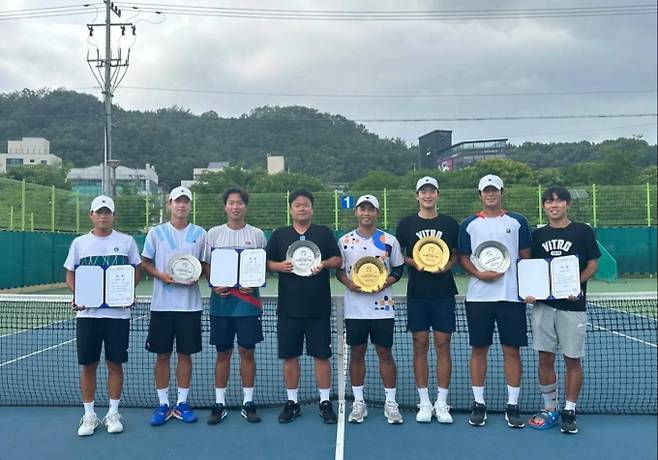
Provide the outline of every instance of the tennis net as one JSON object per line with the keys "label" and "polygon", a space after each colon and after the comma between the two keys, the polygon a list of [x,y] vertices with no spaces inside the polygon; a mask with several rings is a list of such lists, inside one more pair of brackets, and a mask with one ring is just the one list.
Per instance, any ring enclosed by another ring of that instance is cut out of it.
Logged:
{"label": "tennis net", "polygon": [[[657,408],[656,293],[594,296],[588,297],[587,354],[583,361],[586,380],[577,406],[580,413],[621,413],[656,414]],[[70,308],[71,296],[0,295],[0,405],[37,405],[64,406],[80,404],[79,369],[77,364],[74,315]],[[133,407],[155,407],[158,402],[153,380],[154,355],[144,349],[149,319],[149,297],[140,297],[132,310],[129,360],[126,364],[122,405]],[[276,317],[276,297],[264,297],[263,331],[265,340],[256,349],[257,371],[255,401],[260,406],[284,405],[286,398],[281,363],[277,356]],[[469,350],[463,295],[457,297],[457,329],[452,339],[452,374],[449,402],[453,409],[465,411],[470,408],[472,397],[468,368]],[[415,408],[418,398],[413,373],[413,347],[410,333],[406,332],[406,298],[397,296],[394,353],[398,367],[397,400],[403,408]],[[192,387],[189,399],[194,407],[208,407],[214,402],[214,365],[216,352],[209,342],[209,322],[207,314],[207,299],[204,299],[203,332],[204,351],[195,355]],[[334,351],[332,397],[337,399],[338,373],[344,373],[346,399],[352,398],[348,371],[349,353],[342,332],[342,297],[334,297],[332,347]],[[542,400],[537,382],[537,357],[532,348],[532,334],[529,329],[529,346],[521,351],[524,366],[520,404],[523,411],[532,411],[542,406]],[[507,396],[500,346],[495,345],[490,349],[485,395],[490,410],[503,410]],[[384,404],[384,391],[379,376],[376,352],[371,348],[367,355],[365,398],[372,404]],[[304,356],[300,359],[302,370],[299,402],[308,403],[317,401],[318,395],[314,378],[312,359]],[[234,354],[227,396],[227,406],[238,407],[242,401],[238,355]],[[99,368],[96,401],[102,405],[107,399],[105,364],[101,361]],[[430,343],[430,394],[433,399],[436,391],[435,357]],[[564,382],[564,365],[559,357],[556,361],[560,382]],[[175,391],[175,357],[174,353],[170,388]]]}

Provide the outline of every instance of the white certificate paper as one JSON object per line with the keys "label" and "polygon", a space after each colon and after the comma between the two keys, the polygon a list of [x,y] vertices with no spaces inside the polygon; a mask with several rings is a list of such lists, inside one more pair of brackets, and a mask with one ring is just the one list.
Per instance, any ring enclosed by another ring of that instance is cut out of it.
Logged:
{"label": "white certificate paper", "polygon": [[75,277],[74,300],[75,305],[79,307],[94,308],[100,307],[104,302],[104,271],[102,267],[98,266],[78,266],[75,270]]}
{"label": "white certificate paper", "polygon": [[211,253],[210,285],[214,287],[233,287],[237,285],[238,281],[238,271],[239,255],[236,249],[214,248]]}
{"label": "white certificate paper", "polygon": [[118,265],[114,266],[109,266],[105,271],[105,302],[108,307],[128,307],[134,303],[135,293],[135,275],[134,277],[135,270],[132,265]]}
{"label": "white certificate paper", "polygon": [[549,280],[549,263],[543,259],[522,259],[517,263],[518,287],[519,297],[524,300],[528,295],[540,300],[547,299],[551,294]]}
{"label": "white certificate paper", "polygon": [[565,299],[572,295],[578,296],[581,290],[580,279],[579,258],[574,255],[553,258],[550,262],[550,277],[551,291],[554,298],[559,299]]}
{"label": "white certificate paper", "polygon": [[245,249],[240,254],[239,281],[240,286],[250,288],[265,286],[266,262],[266,251],[263,249]]}

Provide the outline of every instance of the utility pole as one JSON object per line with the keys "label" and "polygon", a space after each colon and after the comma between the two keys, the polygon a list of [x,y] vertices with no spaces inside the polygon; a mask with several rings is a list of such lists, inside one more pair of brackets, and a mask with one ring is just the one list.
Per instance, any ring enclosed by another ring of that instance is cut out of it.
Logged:
{"label": "utility pole", "polygon": [[102,58],[97,47],[96,50],[96,58],[91,58],[87,52],[87,62],[96,80],[101,88],[104,100],[104,155],[102,169],[102,194],[112,196],[114,191],[111,183],[110,168],[113,163],[112,154],[112,101],[113,93],[125,75],[129,66],[130,48],[128,48],[125,59],[122,58],[122,49],[117,46],[116,57],[113,57],[111,42],[111,35],[112,27],[120,27],[121,35],[125,36],[127,26],[132,30],[132,36],[136,35],[136,27],[133,23],[112,22],[112,13],[121,18],[121,10],[109,0],[104,0],[105,6],[105,23],[86,24],[89,31],[89,37],[93,37],[95,27],[104,27],[105,33],[105,53]]}

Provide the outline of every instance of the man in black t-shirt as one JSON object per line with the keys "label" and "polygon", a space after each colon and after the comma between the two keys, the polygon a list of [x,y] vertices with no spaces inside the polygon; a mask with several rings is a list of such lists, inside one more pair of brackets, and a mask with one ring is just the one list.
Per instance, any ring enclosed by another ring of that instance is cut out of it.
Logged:
{"label": "man in black t-shirt", "polygon": [[[447,402],[448,390],[452,368],[450,349],[451,334],[455,331],[455,295],[457,291],[451,269],[457,261],[457,245],[459,226],[456,220],[451,217],[438,213],[436,207],[439,196],[438,183],[435,178],[427,176],[418,180],[416,187],[416,198],[419,204],[419,212],[404,218],[398,224],[396,235],[405,256],[405,264],[409,266],[409,277],[407,289],[407,306],[408,322],[407,329],[413,334],[414,354],[414,374],[420,399],[419,410],[416,417],[417,422],[428,423],[435,416],[440,423],[453,423]],[[441,238],[450,249],[450,257],[446,266],[441,270],[431,273],[418,268],[412,257],[413,247],[418,240],[430,236]],[[433,332],[434,344],[437,355],[437,367],[438,395],[434,405],[430,402],[428,388],[428,359],[429,333],[430,327]]]}
{"label": "man in black t-shirt", "polygon": [[550,428],[558,423],[558,384],[554,364],[557,345],[559,345],[566,363],[566,398],[564,410],[559,413],[561,432],[573,434],[577,433],[575,414],[576,401],[583,383],[583,372],[580,360],[585,355],[585,339],[587,326],[586,303],[586,292],[587,282],[597,270],[600,253],[593,230],[587,225],[571,221],[568,216],[571,197],[567,189],[560,186],[554,186],[547,189],[542,195],[543,207],[549,221],[548,225],[537,229],[533,232],[532,258],[547,258],[571,255],[577,255],[579,259],[581,294],[564,299],[552,299],[539,302],[534,297],[527,297],[525,301],[534,305],[532,318],[533,348],[539,352],[539,381],[544,401],[544,408],[532,417],[529,422],[530,427],[542,430]]}
{"label": "man in black t-shirt", "polygon": [[[279,358],[283,360],[284,378],[287,390],[287,402],[279,417],[279,422],[288,423],[301,414],[297,396],[300,376],[299,357],[302,353],[305,338],[307,354],[314,357],[316,375],[320,396],[320,414],[325,423],[337,423],[330,399],[331,368],[329,359],[331,355],[331,330],[330,326],[331,300],[329,270],[340,268],[342,261],[337,243],[330,229],[312,223],[314,197],[310,191],[302,189],[292,193],[289,198],[290,212],[293,226],[277,229],[272,235],[267,246],[267,270],[279,273],[278,291],[277,324]],[[321,252],[321,263],[312,269],[310,276],[299,276],[293,273],[293,264],[286,259],[286,253],[290,244],[302,240],[308,240],[316,244]]]}

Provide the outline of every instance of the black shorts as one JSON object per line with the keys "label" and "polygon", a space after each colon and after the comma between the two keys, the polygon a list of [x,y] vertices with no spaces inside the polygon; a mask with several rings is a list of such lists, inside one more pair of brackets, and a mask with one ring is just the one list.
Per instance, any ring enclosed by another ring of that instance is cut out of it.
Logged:
{"label": "black shorts", "polygon": [[104,343],[105,349],[105,357],[107,361],[118,363],[123,363],[128,361],[128,355],[130,319],[100,318],[76,318],[76,341],[78,360],[78,364],[83,365],[91,364],[100,360],[101,347]]}
{"label": "black shorts", "polygon": [[444,332],[449,335],[455,332],[455,295],[441,299],[407,299],[407,331],[414,332],[429,331],[431,327],[433,332]]}
{"label": "black shorts", "polygon": [[393,344],[394,330],[394,319],[345,319],[347,344],[351,346],[363,345],[368,343],[368,336],[373,344],[387,348],[391,348]]}
{"label": "black shorts", "polygon": [[191,354],[202,351],[201,330],[201,311],[181,312],[183,311],[151,311],[148,334],[145,346],[146,350],[157,354],[173,352],[174,337],[176,342],[176,350],[178,353]]}
{"label": "black shorts", "polygon": [[496,301],[498,302],[466,302],[466,310],[470,345],[474,347],[483,347],[492,345],[493,338],[494,324],[497,324],[501,345],[516,347],[527,346],[527,335],[526,304],[521,302]]}
{"label": "black shorts", "polygon": [[278,345],[278,353],[280,359],[287,359],[297,357],[302,355],[304,340],[306,340],[306,354],[313,357],[324,359],[331,357],[332,353],[331,348],[331,340],[330,317],[306,318],[297,318],[282,316],[278,316],[277,323]]}
{"label": "black shorts", "polygon": [[210,315],[210,344],[215,345],[218,352],[224,352],[233,348],[236,334],[239,347],[247,349],[254,349],[257,343],[263,342],[262,324],[260,316],[216,316]]}

